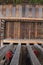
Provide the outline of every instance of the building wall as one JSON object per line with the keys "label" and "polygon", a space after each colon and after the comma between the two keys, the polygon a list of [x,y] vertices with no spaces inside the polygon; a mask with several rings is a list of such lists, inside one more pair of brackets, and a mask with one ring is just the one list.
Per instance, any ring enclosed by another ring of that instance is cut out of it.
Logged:
{"label": "building wall", "polygon": [[[31,20],[32,21],[30,22],[28,19],[28,22],[23,22],[21,19],[21,22],[19,21],[16,22],[16,21],[9,22],[12,21],[8,19],[8,23],[7,21],[6,23],[1,21],[1,39],[6,38],[14,38],[18,39],[19,37],[19,39],[23,38],[24,40],[24,38],[29,39],[33,38],[31,39],[35,38],[33,39],[39,38],[43,38],[43,21],[41,22],[40,20],[38,24],[36,20],[35,23],[32,23],[31,22],[34,22]],[[24,6],[20,5],[15,5],[17,6],[9,5],[0,5],[0,19],[2,17],[8,17],[9,18],[10,17],[15,18],[13,17],[17,18],[21,18],[19,19],[24,18],[32,18],[32,19],[34,18],[38,19],[37,18],[41,19],[39,18],[43,19],[43,6],[41,5],[34,5],[36,6],[30,5],[24,5],[26,6],[22,5]],[[5,19],[6,18],[4,18],[4,19]],[[2,20],[3,20],[3,19],[2,18]],[[5,24],[6,24],[6,25],[5,26]]]}
{"label": "building wall", "polygon": [[33,22],[29,23],[31,22],[22,22],[24,21],[20,22],[16,22],[14,21],[12,22],[7,22],[6,25],[6,33],[5,34],[6,38],[10,38],[15,39],[13,38],[18,39],[43,39],[43,22],[37,22],[39,23]]}

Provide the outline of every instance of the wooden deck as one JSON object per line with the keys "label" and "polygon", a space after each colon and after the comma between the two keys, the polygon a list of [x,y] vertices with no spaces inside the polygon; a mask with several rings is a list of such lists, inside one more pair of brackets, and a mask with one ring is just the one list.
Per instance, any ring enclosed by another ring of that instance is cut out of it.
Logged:
{"label": "wooden deck", "polygon": [[29,20],[32,21],[43,21],[43,18],[32,18],[20,17],[0,17],[0,20],[16,20],[16,21],[20,20],[29,21]]}
{"label": "wooden deck", "polygon": [[1,40],[1,45],[3,45],[3,43],[12,43],[10,44],[15,43],[23,43],[21,44],[27,43],[34,44],[38,43],[39,44],[43,44],[43,39],[3,39],[5,40]]}

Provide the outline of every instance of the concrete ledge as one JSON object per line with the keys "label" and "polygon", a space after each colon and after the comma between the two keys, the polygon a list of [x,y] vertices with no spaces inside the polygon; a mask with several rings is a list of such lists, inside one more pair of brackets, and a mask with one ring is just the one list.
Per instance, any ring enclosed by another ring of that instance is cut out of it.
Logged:
{"label": "concrete ledge", "polygon": [[28,43],[32,44],[30,43],[37,44],[35,43],[42,44],[43,44],[43,39],[5,39],[1,40],[1,45],[2,47],[3,43],[12,43],[10,44],[15,43]]}

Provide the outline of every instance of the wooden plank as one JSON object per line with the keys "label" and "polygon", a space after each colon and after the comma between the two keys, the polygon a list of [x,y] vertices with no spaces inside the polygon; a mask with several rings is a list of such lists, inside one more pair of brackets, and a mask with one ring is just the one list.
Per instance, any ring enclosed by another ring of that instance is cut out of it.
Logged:
{"label": "wooden plank", "polygon": [[0,55],[1,53],[4,49],[5,48],[7,47],[5,46],[1,47],[0,48]]}
{"label": "wooden plank", "polygon": [[11,61],[10,65],[19,65],[19,58],[20,60],[19,56],[20,57],[21,45],[22,44],[18,44],[17,48],[13,57]]}
{"label": "wooden plank", "polygon": [[42,56],[43,56],[43,48],[37,44],[34,44],[34,47],[39,51]]}
{"label": "wooden plank", "polygon": [[10,22],[6,22],[6,38],[10,38],[9,32],[10,30]]}
{"label": "wooden plank", "polygon": [[18,17],[0,17],[0,19],[9,20],[11,20],[22,21],[20,20],[24,21],[28,21],[28,23],[30,19],[30,23],[32,20],[33,22],[37,21],[37,22],[41,21],[42,23],[43,19],[43,18],[32,18],[20,17],[22,18]]}
{"label": "wooden plank", "polygon": [[28,43],[27,46],[28,53],[30,56],[30,58],[32,65],[41,65],[39,61],[35,55],[32,49]]}
{"label": "wooden plank", "polygon": [[0,57],[0,62],[2,60],[8,50],[11,49],[12,51],[13,47],[13,44],[8,46],[2,51],[4,52],[1,52]]}

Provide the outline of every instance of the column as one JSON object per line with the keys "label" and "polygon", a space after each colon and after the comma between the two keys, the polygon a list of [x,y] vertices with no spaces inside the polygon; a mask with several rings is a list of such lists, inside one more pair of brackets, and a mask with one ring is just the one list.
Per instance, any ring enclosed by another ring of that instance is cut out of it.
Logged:
{"label": "column", "polygon": [[14,22],[14,38],[16,38],[16,22]]}
{"label": "column", "polygon": [[14,22],[14,38],[20,38],[20,22]]}
{"label": "column", "polygon": [[19,17],[19,5],[16,5],[16,17]]}
{"label": "column", "polygon": [[35,38],[37,38],[37,23],[35,23]]}
{"label": "column", "polygon": [[12,16],[12,5],[7,6],[9,7],[9,12],[10,10],[9,16]]}
{"label": "column", "polygon": [[32,15],[32,6],[30,6],[29,9],[29,16],[31,19]]}
{"label": "column", "polygon": [[0,47],[1,45],[1,19],[0,21]]}
{"label": "column", "polygon": [[18,37],[20,40],[20,22],[18,22]]}
{"label": "column", "polygon": [[29,40],[31,37],[31,23],[29,23]]}
{"label": "column", "polygon": [[6,5],[3,5],[2,8],[2,15],[5,16],[6,16]]}
{"label": "column", "polygon": [[43,6],[42,8],[42,19],[43,17]]}
{"label": "column", "polygon": [[36,18],[40,17],[39,16],[39,8],[37,4],[36,6]]}
{"label": "column", "polygon": [[9,31],[10,23],[11,22],[6,22],[6,38],[7,38],[11,37],[9,35],[9,33],[10,29]]}

